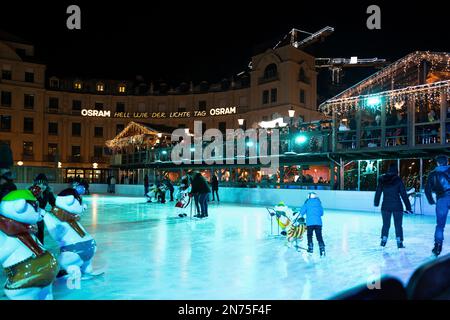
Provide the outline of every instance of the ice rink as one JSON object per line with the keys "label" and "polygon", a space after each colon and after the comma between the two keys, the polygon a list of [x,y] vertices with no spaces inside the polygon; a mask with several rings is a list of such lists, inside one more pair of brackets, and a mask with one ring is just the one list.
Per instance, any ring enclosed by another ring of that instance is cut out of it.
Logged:
{"label": "ice rink", "polygon": [[[54,299],[63,299],[326,299],[343,290],[367,281],[382,274],[394,275],[405,283],[417,267],[431,258],[434,229],[434,216],[407,215],[404,219],[405,249],[399,251],[396,247],[393,224],[387,247],[383,252],[379,247],[381,223],[381,216],[377,213],[344,212],[327,210],[324,217],[324,240],[326,244],[327,257],[320,259],[316,242],[313,256],[286,246],[284,237],[270,236],[270,220],[265,207],[246,206],[210,203],[209,218],[205,220],[179,218],[173,202],[162,204],[146,204],[144,198],[101,196],[84,196],[89,209],[81,221],[97,241],[98,251],[94,260],[94,267],[105,271],[105,275],[89,280],[83,280],[77,289],[60,280],[54,284]],[[46,244],[52,252],[57,252],[55,242],[47,236]],[[306,234],[301,246],[306,248]],[[445,242],[443,254],[449,253]],[[450,237],[446,230],[446,238]],[[4,282],[4,274],[0,280]]]}

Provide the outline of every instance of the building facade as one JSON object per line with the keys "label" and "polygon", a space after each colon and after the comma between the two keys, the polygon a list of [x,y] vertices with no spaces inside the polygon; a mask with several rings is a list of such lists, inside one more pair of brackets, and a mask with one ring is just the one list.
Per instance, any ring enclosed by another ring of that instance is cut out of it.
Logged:
{"label": "building facade", "polygon": [[[104,179],[104,170],[109,168],[110,156],[104,144],[125,128],[130,121],[138,121],[151,125],[193,129],[193,121],[202,121],[204,130],[211,128],[228,129],[239,127],[238,118],[244,127],[257,127],[259,122],[277,119],[281,121],[309,121],[324,118],[317,110],[317,76],[314,57],[290,45],[267,51],[252,57],[248,70],[230,79],[225,79],[218,84],[200,83],[183,83],[174,89],[163,83],[149,83],[138,77],[133,81],[119,81],[102,79],[60,78],[46,74],[46,65],[35,61],[33,45],[8,34],[0,33],[0,141],[11,145],[15,162],[25,168],[60,168],[65,170],[64,178],[79,175],[94,182]],[[295,109],[295,118],[290,119],[287,112],[291,109]]]}

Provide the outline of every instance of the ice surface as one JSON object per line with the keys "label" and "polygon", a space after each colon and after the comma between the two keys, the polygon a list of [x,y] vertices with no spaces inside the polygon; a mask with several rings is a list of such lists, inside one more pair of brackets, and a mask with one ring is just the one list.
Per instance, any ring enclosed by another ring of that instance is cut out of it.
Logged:
{"label": "ice surface", "polygon": [[[316,242],[314,256],[309,256],[286,246],[284,238],[270,235],[270,219],[264,207],[210,203],[209,219],[202,221],[179,218],[173,202],[162,204],[146,204],[144,198],[94,195],[83,198],[88,205],[88,211],[82,219],[82,223],[97,241],[98,251],[94,260],[94,268],[105,270],[105,275],[82,281],[79,289],[69,289],[64,280],[54,283],[54,299],[325,299],[350,287],[363,283],[382,274],[394,275],[405,283],[416,268],[431,257],[435,219],[430,216],[407,215],[404,219],[405,249],[399,251],[396,247],[393,224],[387,247],[384,252],[379,248],[381,216],[376,213],[347,212],[326,210],[324,218],[324,239],[327,251],[326,258],[320,259]],[[52,252],[57,252],[55,243],[46,235],[46,244]],[[444,245],[443,255],[449,252],[448,247]],[[306,238],[301,245],[306,248]]]}

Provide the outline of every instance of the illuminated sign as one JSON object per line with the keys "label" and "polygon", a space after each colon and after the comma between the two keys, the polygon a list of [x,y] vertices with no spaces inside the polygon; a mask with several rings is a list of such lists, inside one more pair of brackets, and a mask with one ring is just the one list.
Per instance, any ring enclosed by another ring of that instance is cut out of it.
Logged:
{"label": "illuminated sign", "polygon": [[237,114],[237,107],[219,107],[215,108],[211,108],[208,113],[205,111],[197,111],[169,112],[116,112],[111,115],[111,111],[98,110],[84,109],[80,112],[82,116],[93,117],[102,117],[125,118],[130,118],[137,119],[135,118],[145,119],[152,118],[156,119],[173,118],[183,118],[200,117],[204,117],[208,114],[211,116],[220,116],[233,114]]}

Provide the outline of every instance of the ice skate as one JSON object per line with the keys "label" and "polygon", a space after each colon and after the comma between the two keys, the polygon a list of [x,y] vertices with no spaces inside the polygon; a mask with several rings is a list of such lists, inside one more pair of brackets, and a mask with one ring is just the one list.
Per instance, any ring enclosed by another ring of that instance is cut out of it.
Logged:
{"label": "ice skate", "polygon": [[440,254],[442,250],[442,244],[438,243],[435,243],[434,248],[432,250],[433,255],[436,257],[438,257]]}
{"label": "ice skate", "polygon": [[384,249],[386,245],[387,241],[387,237],[383,237],[381,241],[380,246]]}
{"label": "ice skate", "polygon": [[398,249],[403,249],[406,247],[403,245],[403,241],[399,239],[401,238],[397,238],[397,245]]}
{"label": "ice skate", "polygon": [[313,252],[313,245],[312,244],[308,244],[308,246],[307,253],[312,254]]}
{"label": "ice skate", "polygon": [[321,257],[325,257],[325,247],[320,247],[320,255]]}

